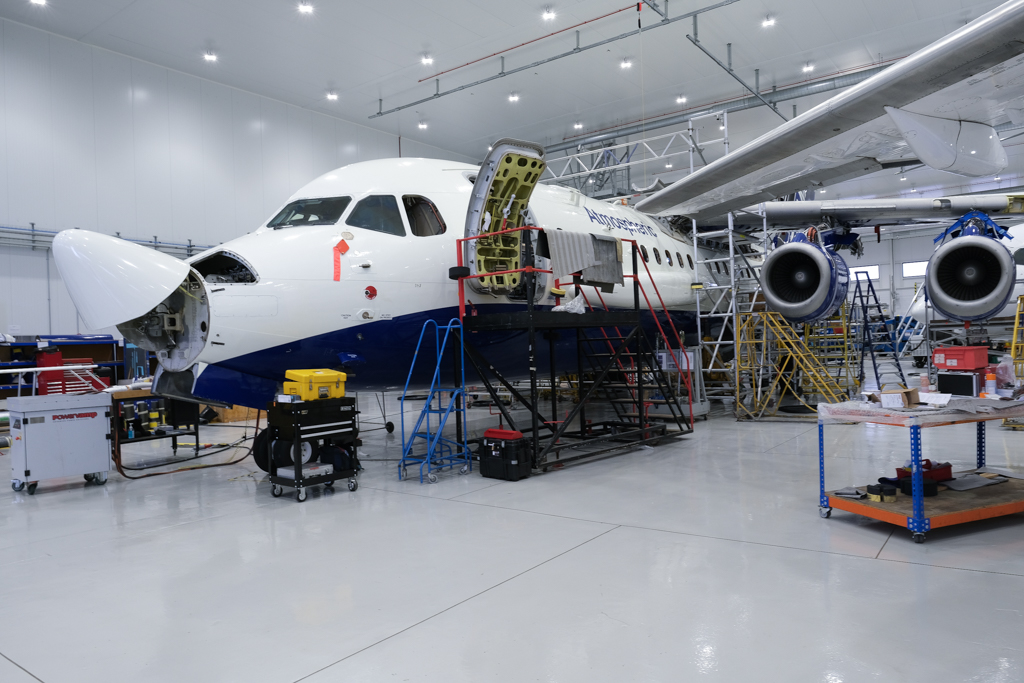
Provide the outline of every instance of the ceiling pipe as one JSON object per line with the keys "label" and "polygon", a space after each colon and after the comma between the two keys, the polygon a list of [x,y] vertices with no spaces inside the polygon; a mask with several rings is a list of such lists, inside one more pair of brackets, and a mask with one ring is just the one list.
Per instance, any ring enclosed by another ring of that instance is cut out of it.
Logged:
{"label": "ceiling pipe", "polygon": [[[572,149],[576,150],[584,146],[608,141],[623,136],[646,132],[687,122],[692,119],[723,111],[729,113],[764,106],[763,100],[758,97],[750,96],[727,103],[712,106],[689,112],[615,128],[603,133],[589,136],[570,141],[544,146],[551,163],[551,153]],[[840,75],[773,91],[768,97],[772,104],[853,86],[884,70],[888,65],[869,68],[855,73]]]}

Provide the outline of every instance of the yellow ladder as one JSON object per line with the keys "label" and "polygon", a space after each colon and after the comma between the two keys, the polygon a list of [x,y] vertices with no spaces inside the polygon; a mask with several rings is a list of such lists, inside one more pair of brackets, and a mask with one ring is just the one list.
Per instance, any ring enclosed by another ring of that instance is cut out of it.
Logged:
{"label": "yellow ladder", "polygon": [[[762,417],[770,406],[776,391],[784,392],[787,388],[805,406],[815,411],[797,392],[792,380],[796,370],[800,370],[809,389],[806,393],[820,396],[827,403],[838,403],[847,399],[843,389],[797,335],[790,324],[776,311],[760,311],[739,313],[739,332],[736,380],[736,408],[738,417],[744,417],[743,413],[754,419]],[[742,400],[747,393],[753,394],[748,406]],[[744,378],[749,378],[750,388],[744,386]],[[770,414],[774,415],[779,408],[777,404]]]}
{"label": "yellow ladder", "polygon": [[1011,351],[1016,377],[1020,379],[1024,378],[1024,295],[1018,297]]}

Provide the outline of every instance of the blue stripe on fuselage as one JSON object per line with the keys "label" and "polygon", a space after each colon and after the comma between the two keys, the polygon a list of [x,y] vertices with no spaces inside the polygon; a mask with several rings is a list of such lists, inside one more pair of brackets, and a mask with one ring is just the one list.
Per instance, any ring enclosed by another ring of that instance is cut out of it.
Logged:
{"label": "blue stripe on fuselage", "polygon": [[[273,399],[286,370],[302,368],[341,368],[348,374],[347,391],[376,391],[402,389],[409,375],[410,366],[424,323],[431,319],[443,325],[453,318],[458,319],[458,309],[453,307],[432,310],[364,324],[303,339],[237,357],[208,366],[198,378],[194,392],[199,397],[263,409]],[[499,331],[495,332],[471,332],[468,339],[506,378],[526,377],[528,354],[526,333],[522,331]],[[435,367],[433,334],[427,333],[410,386],[429,386]],[[562,331],[556,345],[557,368],[561,372],[575,372],[577,367],[575,335],[570,331]],[[477,312],[483,314],[523,310],[525,306],[510,304],[476,305]],[[544,376],[549,365],[549,344],[538,336],[537,347],[538,364]],[[673,312],[673,318],[681,333],[694,327],[694,313]],[[442,385],[451,381],[454,363],[450,355],[442,361]],[[644,325],[653,339],[657,331],[652,319],[648,314]],[[475,383],[475,374],[468,365],[467,382]]]}

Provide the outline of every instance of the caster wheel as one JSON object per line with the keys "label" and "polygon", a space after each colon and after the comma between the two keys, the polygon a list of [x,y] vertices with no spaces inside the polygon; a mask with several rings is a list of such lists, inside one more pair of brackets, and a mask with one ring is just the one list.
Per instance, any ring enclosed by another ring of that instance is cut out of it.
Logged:
{"label": "caster wheel", "polygon": [[307,492],[304,488],[298,490],[297,494],[297,498],[298,502],[304,502],[307,498]]}
{"label": "caster wheel", "polygon": [[822,518],[830,518],[832,509],[830,508],[825,508],[821,507],[823,508],[819,508],[819,513]]}
{"label": "caster wheel", "polygon": [[403,468],[401,472],[401,479],[407,479],[408,477],[407,469]]}
{"label": "caster wheel", "polygon": [[468,466],[464,465],[459,471],[459,474],[463,475],[467,474],[469,470]]}
{"label": "caster wheel", "polygon": [[33,482],[28,484],[27,491],[29,495],[34,495],[36,491],[38,484],[37,482]]}
{"label": "caster wheel", "polygon": [[334,486],[334,482],[332,481],[328,481],[330,482],[325,482],[324,486],[326,489],[330,489],[333,490]]}
{"label": "caster wheel", "polygon": [[95,480],[96,476],[95,474],[85,474],[83,479],[87,482],[92,482]]}
{"label": "caster wheel", "polygon": [[11,486],[12,490],[18,492],[24,490],[25,486],[25,482],[21,481],[12,481]]}
{"label": "caster wheel", "polygon": [[283,492],[283,487],[277,485],[273,485],[271,492],[272,496],[276,498],[281,496]]}
{"label": "caster wheel", "polygon": [[386,423],[385,428],[387,433],[389,434],[393,433],[395,428],[394,423],[390,421]]}
{"label": "caster wheel", "polygon": [[93,481],[98,485],[104,485],[108,480],[108,475],[106,472],[104,472],[93,474],[94,478]]}
{"label": "caster wheel", "polygon": [[925,539],[925,533],[913,533],[913,541],[918,544],[924,543]]}
{"label": "caster wheel", "polygon": [[353,492],[357,490],[358,488],[358,483],[356,479],[350,479],[348,482],[348,489]]}
{"label": "caster wheel", "polygon": [[431,483],[436,483],[438,479],[436,475],[432,473],[428,473],[427,478],[427,480]]}

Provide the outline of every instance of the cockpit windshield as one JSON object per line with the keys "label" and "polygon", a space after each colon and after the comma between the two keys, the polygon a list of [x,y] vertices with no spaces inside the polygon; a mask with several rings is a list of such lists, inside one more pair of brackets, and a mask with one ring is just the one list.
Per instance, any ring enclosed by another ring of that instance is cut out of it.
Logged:
{"label": "cockpit windshield", "polygon": [[290,203],[279,212],[272,220],[268,222],[267,227],[275,229],[290,227],[321,225],[333,225],[338,221],[351,201],[351,197],[301,199]]}

